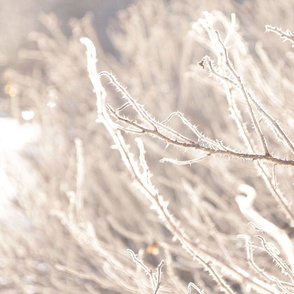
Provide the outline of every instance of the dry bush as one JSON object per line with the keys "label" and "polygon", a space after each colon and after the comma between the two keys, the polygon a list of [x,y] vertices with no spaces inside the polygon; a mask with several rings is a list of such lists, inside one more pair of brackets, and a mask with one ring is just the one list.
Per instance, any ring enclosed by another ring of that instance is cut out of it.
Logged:
{"label": "dry bush", "polygon": [[[71,21],[72,37],[65,38],[54,16],[44,16],[43,21],[48,33],[30,35],[37,49],[21,51],[21,56],[31,61],[33,71],[24,75],[10,69],[3,77],[12,115],[20,119],[22,111],[29,109],[36,113],[32,123],[40,128],[40,138],[7,161],[6,172],[16,189],[1,230],[2,244],[1,289],[6,293],[229,293],[294,293],[293,220],[292,206],[293,150],[293,108],[290,101],[293,89],[291,78],[293,35],[268,26],[268,34],[263,33],[268,16],[258,4],[229,2],[219,11],[202,13],[204,9],[213,9],[205,4],[197,5],[192,1],[142,1],[122,13],[108,31],[119,53],[116,57],[108,56],[97,41],[89,16]],[[273,1],[267,1],[267,6],[277,8],[277,13],[284,14],[285,29],[294,5],[284,3],[281,7]],[[245,16],[246,11],[259,16],[253,27]],[[229,13],[238,8],[237,18]],[[79,38],[87,48],[87,57]],[[97,74],[95,53],[99,59]],[[245,35],[242,24],[249,27]],[[282,43],[278,36],[289,42]]]}

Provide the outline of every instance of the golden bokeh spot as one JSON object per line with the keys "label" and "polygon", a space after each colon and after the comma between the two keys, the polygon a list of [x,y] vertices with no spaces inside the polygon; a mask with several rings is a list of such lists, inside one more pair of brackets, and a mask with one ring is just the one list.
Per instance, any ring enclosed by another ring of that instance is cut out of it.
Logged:
{"label": "golden bokeh spot", "polygon": [[156,241],[154,241],[146,248],[146,252],[153,255],[158,255],[160,250],[159,245]]}
{"label": "golden bokeh spot", "polygon": [[4,90],[6,94],[10,97],[11,97],[11,98],[16,96],[18,91],[17,90],[16,86],[14,84],[10,83],[9,83],[5,85]]}

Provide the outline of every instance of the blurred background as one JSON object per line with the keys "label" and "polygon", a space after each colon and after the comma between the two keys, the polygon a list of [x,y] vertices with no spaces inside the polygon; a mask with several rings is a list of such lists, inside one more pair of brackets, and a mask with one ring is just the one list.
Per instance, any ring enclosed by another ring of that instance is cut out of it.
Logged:
{"label": "blurred background", "polygon": [[20,49],[28,46],[29,40],[28,36],[30,32],[44,29],[40,22],[40,14],[54,13],[63,25],[64,34],[69,35],[70,31],[66,25],[69,19],[74,18],[82,18],[86,13],[91,12],[94,16],[93,21],[93,25],[100,39],[104,49],[112,53],[114,49],[107,35],[107,30],[108,24],[111,19],[115,18],[117,11],[125,8],[136,1],[126,0],[93,1],[89,0],[81,1],[64,0],[60,1],[54,0],[50,0],[43,2],[35,0],[28,0],[20,2],[14,0],[9,2],[1,0],[1,9],[0,13],[1,19],[1,32],[2,38],[0,51],[1,53],[1,66],[14,65],[20,62],[18,55]]}
{"label": "blurred background", "polygon": [[[232,12],[236,15],[236,30],[228,44],[234,64],[258,98],[293,137],[293,98],[292,68],[294,60],[291,45],[280,40],[278,36],[265,33],[265,25],[269,24],[286,29],[293,29],[294,1],[252,0],[209,1],[179,0],[86,0],[8,1],[0,0],[0,241],[0,293],[150,293],[151,286],[145,274],[137,269],[126,249],[133,249],[153,270],[162,259],[166,260],[162,293],[186,293],[188,282],[195,282],[208,293],[218,293],[218,287],[196,262],[172,239],[172,235],[150,207],[150,203],[134,188],[117,151],[110,149],[113,143],[104,128],[96,122],[96,110],[95,99],[86,69],[85,49],[78,39],[87,36],[95,43],[99,60],[98,69],[111,71],[125,88],[159,120],[164,120],[172,112],[179,110],[206,135],[239,150],[244,146],[232,121],[223,89],[219,83],[213,79],[197,64],[205,54],[216,57],[207,35],[192,30],[192,25],[209,12],[213,26],[225,38],[232,20]],[[164,143],[143,137],[147,152],[147,161],[154,176],[153,181],[170,205],[170,210],[181,222],[187,233],[215,257],[248,270],[244,246],[236,240],[236,234],[252,233],[247,225],[249,221],[241,214],[235,201],[239,186],[245,183],[253,187],[259,196],[255,207],[262,215],[281,228],[287,227],[287,222],[251,163],[210,158],[196,165],[179,167],[168,164],[158,164],[161,158],[170,157],[186,160],[196,157],[194,153],[166,148]],[[276,168],[285,196],[293,195],[292,181],[293,170]],[[114,108],[122,105],[121,96],[105,82],[109,101]],[[270,146],[278,154],[286,157],[290,154],[277,143],[273,134],[268,130]],[[239,282],[227,277],[227,281],[237,293],[248,293]],[[265,268],[278,275],[263,254],[258,251],[257,258]],[[139,155],[132,135],[124,135],[134,154]],[[187,132],[180,121],[171,121],[172,125],[178,132]],[[219,244],[210,231],[217,232]]]}

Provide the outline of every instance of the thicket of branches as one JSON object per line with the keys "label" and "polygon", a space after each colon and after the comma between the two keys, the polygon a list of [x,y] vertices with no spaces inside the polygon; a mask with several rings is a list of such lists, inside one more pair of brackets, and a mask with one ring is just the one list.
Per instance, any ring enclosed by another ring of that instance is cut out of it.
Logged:
{"label": "thicket of branches", "polygon": [[36,113],[32,123],[40,127],[40,138],[9,159],[6,170],[16,188],[10,211],[13,221],[2,220],[1,239],[2,261],[0,287],[8,293],[193,293],[294,293],[293,204],[293,171],[294,159],[292,94],[293,84],[291,74],[294,38],[289,30],[270,25],[259,27],[251,43],[247,43],[235,14],[227,15],[219,11],[200,13],[202,7],[198,8],[197,20],[191,3],[156,1],[142,1],[123,12],[109,33],[118,51],[117,60],[103,52],[92,28],[90,16],[71,21],[72,37],[64,36],[54,16],[43,16],[43,23],[49,32],[30,35],[37,48],[22,51],[20,55],[32,63],[34,72],[24,75],[9,69],[3,77],[12,115],[18,118],[23,109],[31,109]]}

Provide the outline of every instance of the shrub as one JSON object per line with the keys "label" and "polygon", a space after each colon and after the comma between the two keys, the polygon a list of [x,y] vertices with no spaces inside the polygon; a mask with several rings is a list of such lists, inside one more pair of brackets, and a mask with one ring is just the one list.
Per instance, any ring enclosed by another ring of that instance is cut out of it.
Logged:
{"label": "shrub", "polygon": [[[10,71],[6,73],[6,80],[17,88],[16,100],[21,109],[25,103],[36,112],[35,123],[41,126],[41,137],[37,143],[24,149],[22,157],[26,159],[22,169],[34,171],[33,181],[29,183],[27,177],[19,181],[20,189],[26,189],[22,196],[15,199],[19,211],[25,212],[30,229],[19,227],[19,232],[10,237],[3,229],[3,237],[13,243],[5,247],[7,268],[5,278],[6,288],[21,291],[78,293],[85,291],[92,293],[213,293],[293,293],[293,216],[291,198],[293,170],[292,110],[289,100],[292,88],[288,70],[275,65],[261,43],[256,44],[255,57],[239,32],[235,14],[229,20],[220,12],[206,13],[191,25],[187,21],[190,6],[152,1],[148,4],[139,3],[120,15],[119,32],[112,32],[113,43],[120,49],[119,61],[112,60],[100,48],[88,16],[80,21],[71,21],[73,35],[68,41],[59,29],[55,19],[51,16],[43,19],[52,36],[37,34],[32,36],[38,44],[38,51],[23,51],[23,56],[35,56],[35,75],[24,77]],[[292,33],[267,25],[268,38],[275,38],[274,33],[293,44]],[[83,56],[84,49],[79,42],[79,37],[87,49],[87,58]],[[96,71],[96,53],[100,60]],[[170,9],[171,14],[163,14],[166,8]],[[20,247],[14,240],[21,240]],[[284,64],[288,55],[284,52]],[[48,113],[48,105],[54,106]],[[272,74],[268,79],[267,69]]]}

